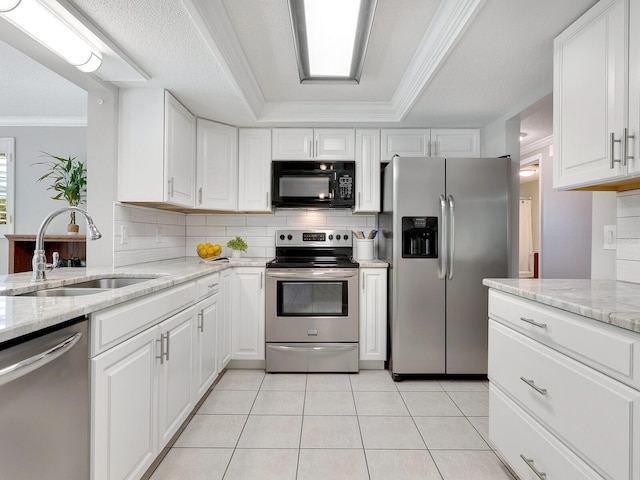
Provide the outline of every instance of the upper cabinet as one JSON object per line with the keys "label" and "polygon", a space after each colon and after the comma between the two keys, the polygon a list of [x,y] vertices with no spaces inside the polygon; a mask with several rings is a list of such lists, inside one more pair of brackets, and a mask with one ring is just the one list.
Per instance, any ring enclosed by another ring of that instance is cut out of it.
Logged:
{"label": "upper cabinet", "polygon": [[192,209],[195,205],[195,170],[196,166],[195,151],[196,119],[190,112],[168,92],[158,89],[121,89],[119,95],[119,149],[118,172],[118,201],[164,203]]}
{"label": "upper cabinet", "polygon": [[355,131],[351,129],[273,128],[272,133],[272,160],[324,160],[328,161],[337,160],[355,160]]}
{"label": "upper cabinet", "polygon": [[378,212],[380,208],[380,130],[374,129],[365,129],[361,130],[356,130],[356,153],[355,170],[356,190],[357,196],[354,208],[354,212]]}
{"label": "upper cabinet", "polygon": [[239,130],[239,177],[238,210],[256,212],[271,212],[271,129],[245,128]]}
{"label": "upper cabinet", "polygon": [[390,161],[395,154],[404,157],[480,157],[480,131],[476,129],[382,129],[381,134],[381,161]]}
{"label": "upper cabinet", "polygon": [[238,205],[238,128],[198,118],[197,123],[197,173],[196,177],[197,189],[197,195],[196,208],[231,211],[236,210]]}
{"label": "upper cabinet", "polygon": [[636,58],[640,52],[640,28],[634,20],[638,15],[636,2],[630,7],[630,0],[601,0],[555,39],[554,46],[554,187],[562,189],[589,187],[604,189],[629,188],[629,184],[639,184],[640,180],[632,178],[638,171],[638,149],[640,117],[640,59]]}

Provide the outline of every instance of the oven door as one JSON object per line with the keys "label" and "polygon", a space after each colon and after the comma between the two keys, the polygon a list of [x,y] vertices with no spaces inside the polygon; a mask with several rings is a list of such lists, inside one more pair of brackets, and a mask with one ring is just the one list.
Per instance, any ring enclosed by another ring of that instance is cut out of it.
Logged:
{"label": "oven door", "polygon": [[331,268],[309,269],[303,268],[266,269],[266,342],[358,342],[358,268]]}

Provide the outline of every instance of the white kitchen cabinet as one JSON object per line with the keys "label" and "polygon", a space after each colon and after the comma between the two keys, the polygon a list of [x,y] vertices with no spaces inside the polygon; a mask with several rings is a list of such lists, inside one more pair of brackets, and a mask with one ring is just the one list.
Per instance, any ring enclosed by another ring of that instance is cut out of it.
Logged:
{"label": "white kitchen cabinet", "polygon": [[273,135],[272,148],[272,160],[325,160],[329,161],[342,160],[353,161],[355,157],[355,134],[353,129],[324,129],[302,128],[275,128],[271,130]]}
{"label": "white kitchen cabinet", "polygon": [[[629,0],[601,0],[554,40],[554,187],[565,189],[607,183],[625,178],[628,172],[627,159],[622,158],[628,148],[630,153],[637,150],[638,130],[627,133],[636,137],[633,141],[622,137],[628,126],[629,78],[627,73],[629,48]],[[640,89],[635,83],[631,88]]]}
{"label": "white kitchen cabinet", "polygon": [[265,267],[234,267],[232,275],[232,347],[231,360],[265,360]]}
{"label": "white kitchen cabinet", "polygon": [[382,129],[381,134],[381,161],[390,161],[395,154],[404,157],[480,157],[480,131],[476,129]]}
{"label": "white kitchen cabinet", "polygon": [[218,373],[221,373],[231,360],[232,344],[232,269],[225,269],[220,274],[220,294],[218,313],[218,324],[217,337],[218,341],[217,352],[217,363]]}
{"label": "white kitchen cabinet", "polygon": [[158,449],[163,448],[177,431],[192,410],[195,400],[192,395],[194,336],[193,331],[196,321],[195,307],[191,307],[171,317],[157,326],[160,343],[160,359],[156,360],[158,388]]}
{"label": "white kitchen cabinet", "polygon": [[385,362],[387,358],[386,352],[387,346],[387,268],[373,267],[360,267],[359,324],[360,333],[359,346],[359,360],[364,361],[372,360]]}
{"label": "white kitchen cabinet", "polygon": [[239,177],[238,210],[248,212],[271,212],[271,129],[258,129],[244,128],[239,130]]}
{"label": "white kitchen cabinet", "polygon": [[196,179],[197,197],[196,208],[226,211],[236,211],[238,204],[238,128],[198,118],[197,123],[197,160]]}
{"label": "white kitchen cabinet", "polygon": [[160,89],[121,89],[119,95],[119,119],[118,200],[124,202],[165,203],[177,206],[193,208],[195,204],[196,136],[196,121],[194,116],[168,92]]}
{"label": "white kitchen cabinet", "polygon": [[[535,478],[533,468],[552,478],[592,479],[599,478],[638,480],[640,475],[637,453],[640,440],[640,395],[630,370],[636,362],[632,354],[639,344],[637,335],[584,317],[491,289],[489,293],[489,327],[490,433],[491,439],[504,458],[521,478]],[[602,353],[617,348],[618,352],[610,359]]]}
{"label": "white kitchen cabinet", "polygon": [[194,364],[193,372],[194,378],[194,391],[192,396],[195,402],[202,397],[214,382],[218,375],[218,367],[217,363],[218,353],[218,323],[221,318],[221,301],[219,280],[220,276],[216,273],[199,280],[198,284],[204,284],[206,293],[196,305],[196,324],[194,330],[194,352],[193,356]]}
{"label": "white kitchen cabinet", "polygon": [[356,195],[356,204],[354,208],[354,212],[380,212],[380,130],[374,129],[363,129],[361,130],[356,130],[356,158],[355,163]]}

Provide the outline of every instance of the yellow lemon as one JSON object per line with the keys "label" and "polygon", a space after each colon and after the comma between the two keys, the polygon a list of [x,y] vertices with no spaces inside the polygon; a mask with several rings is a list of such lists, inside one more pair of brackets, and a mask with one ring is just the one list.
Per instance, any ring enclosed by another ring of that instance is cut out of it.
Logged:
{"label": "yellow lemon", "polygon": [[221,245],[217,244],[216,243],[213,247],[213,254],[215,255],[219,255],[220,253],[222,248]]}

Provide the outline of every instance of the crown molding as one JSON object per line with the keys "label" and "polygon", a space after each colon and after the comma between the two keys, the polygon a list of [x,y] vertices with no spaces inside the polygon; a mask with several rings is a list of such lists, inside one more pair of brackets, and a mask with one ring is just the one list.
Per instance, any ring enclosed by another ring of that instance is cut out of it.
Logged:
{"label": "crown molding", "polygon": [[87,117],[19,117],[0,117],[0,126],[7,127],[87,127]]}
{"label": "crown molding", "polygon": [[401,122],[409,112],[439,68],[465,31],[486,0],[442,0],[432,21],[418,47],[390,102],[267,102],[253,73],[232,25],[222,0],[181,0],[194,24],[258,122],[263,123],[296,122],[389,122],[394,123]]}
{"label": "crown molding", "polygon": [[548,135],[550,136],[545,137],[525,146],[521,146],[520,152],[521,156],[528,154],[539,149],[544,148],[548,146],[553,144],[553,135]]}

